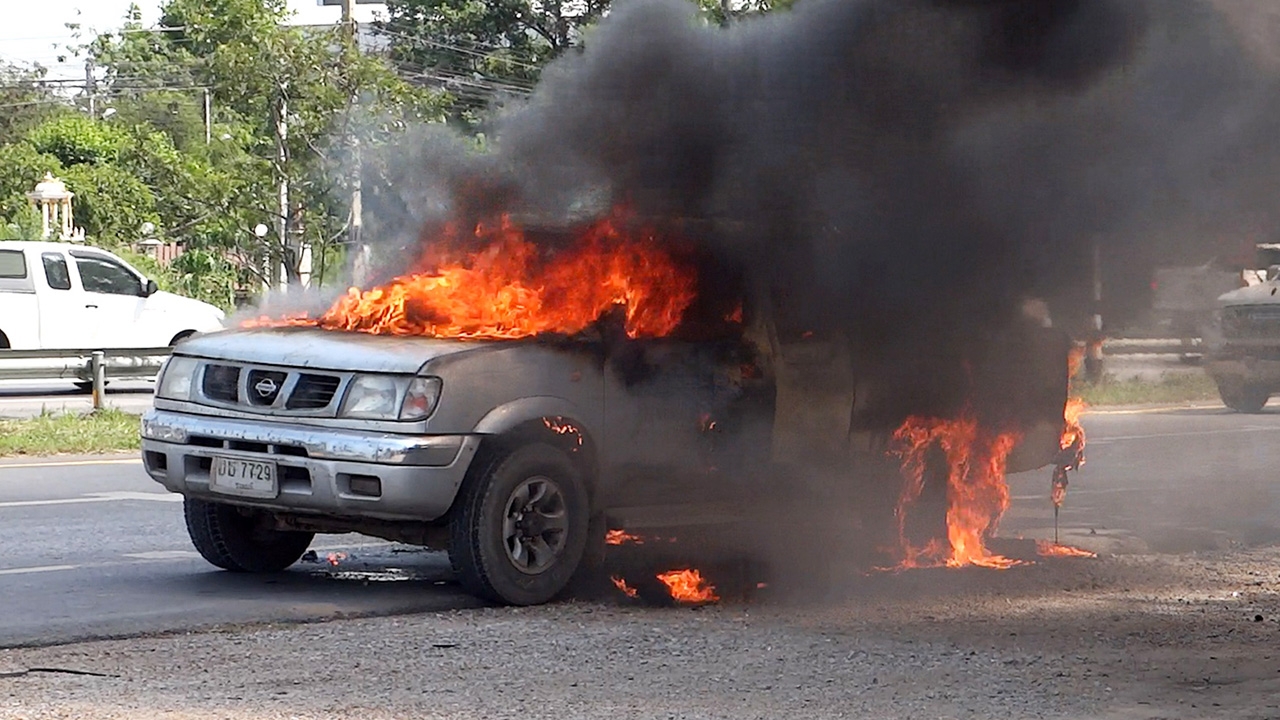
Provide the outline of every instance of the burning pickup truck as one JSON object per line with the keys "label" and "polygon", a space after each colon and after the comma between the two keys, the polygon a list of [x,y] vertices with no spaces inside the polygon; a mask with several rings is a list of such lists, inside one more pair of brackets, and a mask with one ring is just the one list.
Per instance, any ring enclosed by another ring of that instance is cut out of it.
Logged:
{"label": "burning pickup truck", "polygon": [[[998,432],[985,432],[972,405],[954,406],[949,422],[884,413],[881,391],[858,373],[846,336],[808,329],[789,316],[777,293],[752,291],[647,233],[624,232],[609,220],[567,235],[550,254],[508,223],[476,229],[480,249],[428,258],[423,269],[368,291],[351,290],[322,315],[257,319],[241,329],[194,338],[178,347],[159,380],[154,408],[142,419],[142,455],[149,475],[183,497],[190,538],[208,562],[230,571],[277,572],[299,560],[316,532],[354,532],[447,550],[460,582],[470,592],[505,604],[541,604],[561,594],[586,558],[603,549],[607,532],[641,513],[676,518],[681,508],[785,493],[793,479],[821,471],[857,478],[891,463],[895,519],[905,562],[979,563],[993,560],[982,543],[1008,502],[1003,473],[1045,466],[1060,457],[1067,375],[1067,345],[1053,331],[1028,318],[991,352],[995,367],[979,369],[973,386],[1001,387],[1013,372],[1036,381],[1013,388],[1023,411]],[[931,495],[942,498],[943,529],[917,542],[904,518],[907,506]],[[936,446],[943,472],[925,472]],[[904,487],[897,466],[914,469]],[[710,292],[727,283],[738,290]]]}

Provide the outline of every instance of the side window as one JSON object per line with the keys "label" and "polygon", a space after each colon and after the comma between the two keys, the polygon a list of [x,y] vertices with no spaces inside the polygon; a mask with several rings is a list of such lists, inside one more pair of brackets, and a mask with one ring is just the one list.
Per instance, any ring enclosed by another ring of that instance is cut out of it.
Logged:
{"label": "side window", "polygon": [[0,278],[11,279],[21,279],[26,277],[27,273],[26,262],[23,252],[18,250],[5,250],[0,252]]}
{"label": "side window", "polygon": [[142,288],[139,278],[124,267],[107,258],[94,255],[74,255],[84,290],[88,292],[107,294],[140,296]]}
{"label": "side window", "polygon": [[58,290],[71,290],[71,284],[68,265],[63,255],[59,253],[43,253],[42,258],[46,279],[50,288]]}

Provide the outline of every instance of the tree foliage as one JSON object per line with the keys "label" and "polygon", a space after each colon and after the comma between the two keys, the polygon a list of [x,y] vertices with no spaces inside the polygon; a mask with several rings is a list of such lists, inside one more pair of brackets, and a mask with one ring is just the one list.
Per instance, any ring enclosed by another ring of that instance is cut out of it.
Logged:
{"label": "tree foliage", "polygon": [[388,19],[378,26],[388,39],[391,56],[409,76],[445,91],[453,117],[470,125],[478,121],[484,109],[503,94],[525,94],[533,87],[543,66],[563,53],[581,44],[585,28],[597,21],[609,8],[609,0],[553,0],[547,3],[522,0],[388,0]]}
{"label": "tree foliage", "polygon": [[[349,218],[349,185],[357,172],[355,148],[383,144],[412,124],[441,120],[436,94],[403,81],[382,59],[358,52],[345,28],[302,28],[288,25],[284,0],[168,0],[162,7],[162,32],[145,32],[134,12],[122,33],[102,35],[89,48],[96,63],[104,69],[118,121],[153,130],[132,147],[137,155],[152,158],[138,168],[146,184],[168,188],[166,231],[180,231],[190,249],[218,250],[235,258],[244,281],[270,282],[276,277],[275,267],[282,262],[291,280],[299,277],[302,246],[312,246],[314,256],[343,237]],[[279,188],[285,182],[289,191],[288,208],[280,207]],[[212,127],[204,126],[203,107],[208,92]],[[260,240],[252,231],[260,223],[271,230]]]}
{"label": "tree foliage", "polygon": [[27,69],[0,61],[0,144],[7,144],[21,138],[32,127],[66,111],[64,101],[42,84],[45,71],[41,68]]}
{"label": "tree foliage", "polygon": [[[609,12],[612,0],[387,0],[387,19],[377,26],[386,39],[390,56],[406,76],[444,92],[452,118],[469,128],[480,124],[489,108],[509,96],[529,93],[546,64],[563,54],[580,48],[587,40],[590,28]],[[707,21],[716,24],[791,7],[798,0],[693,0]]]}

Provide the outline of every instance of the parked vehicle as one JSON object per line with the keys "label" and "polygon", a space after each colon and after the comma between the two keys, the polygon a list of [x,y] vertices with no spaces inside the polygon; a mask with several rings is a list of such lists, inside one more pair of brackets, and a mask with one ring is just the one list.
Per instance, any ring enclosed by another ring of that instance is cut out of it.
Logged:
{"label": "parked vehicle", "polygon": [[29,241],[0,241],[0,349],[82,349],[163,347],[171,345],[195,333],[220,330],[225,316],[221,310],[206,303],[158,290],[156,283],[112,253],[100,249],[78,245]]}
{"label": "parked vehicle", "polygon": [[[177,348],[160,377],[154,405],[141,422],[145,470],[165,488],[183,495],[187,527],[194,546],[212,564],[231,571],[278,572],[301,558],[316,532],[355,532],[448,550],[463,588],[482,597],[510,604],[540,604],[560,594],[588,553],[603,552],[606,528],[634,527],[631,519],[648,515],[673,525],[693,507],[743,507],[752,495],[795,491],[801,473],[782,470],[789,461],[806,468],[825,461],[843,471],[885,462],[884,440],[894,430],[870,415],[841,338],[776,328],[766,303],[747,303],[745,324],[752,329],[688,338],[611,339],[606,327],[594,335],[509,341],[464,341],[293,328],[244,329],[193,338]],[[1048,330],[1029,323],[1025,334],[998,353],[1038,385],[1017,390],[1021,398],[1042,397],[1009,464],[1010,472],[1045,466],[1057,459],[1066,393],[1067,345],[1055,345]]]}

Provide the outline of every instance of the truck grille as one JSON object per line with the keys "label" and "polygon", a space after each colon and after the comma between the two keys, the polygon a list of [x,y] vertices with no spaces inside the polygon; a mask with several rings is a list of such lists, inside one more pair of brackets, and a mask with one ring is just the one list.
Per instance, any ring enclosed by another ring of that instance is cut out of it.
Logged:
{"label": "truck grille", "polygon": [[199,401],[208,404],[261,413],[294,412],[301,415],[333,415],[331,408],[350,373],[337,373],[331,374],[304,372],[274,367],[258,367],[220,362],[209,362],[204,365],[202,378],[199,383]]}
{"label": "truck grille", "polygon": [[236,366],[216,364],[208,364],[205,368],[203,378],[202,389],[205,396],[214,400],[233,403],[238,401],[238,387],[241,368]]}
{"label": "truck grille", "polygon": [[1224,337],[1233,339],[1252,338],[1280,338],[1280,304],[1269,305],[1235,306],[1225,308],[1222,313],[1222,330]]}
{"label": "truck grille", "polygon": [[328,406],[336,392],[341,382],[341,378],[336,376],[312,374],[301,374],[286,403],[286,409],[318,409]]}

